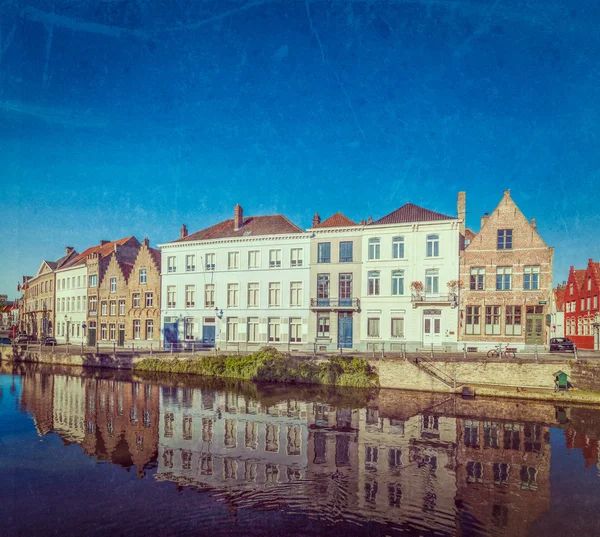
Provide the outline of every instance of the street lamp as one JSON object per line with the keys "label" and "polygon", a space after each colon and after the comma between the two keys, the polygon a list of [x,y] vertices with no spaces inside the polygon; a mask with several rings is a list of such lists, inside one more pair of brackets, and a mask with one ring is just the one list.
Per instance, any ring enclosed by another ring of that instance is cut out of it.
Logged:
{"label": "street lamp", "polygon": [[66,343],[69,344],[69,318],[66,314],[64,317],[64,318],[66,325]]}

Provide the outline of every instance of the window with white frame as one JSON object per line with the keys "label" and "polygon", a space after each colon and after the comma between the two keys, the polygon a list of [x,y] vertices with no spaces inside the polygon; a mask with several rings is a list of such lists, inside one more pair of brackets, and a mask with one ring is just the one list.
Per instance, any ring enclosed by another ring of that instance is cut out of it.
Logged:
{"label": "window with white frame", "polygon": [[404,270],[397,270],[392,272],[392,283],[391,287],[393,296],[398,296],[404,294]]}
{"label": "window with white frame", "polygon": [[506,306],[505,311],[505,331],[506,335],[510,335],[519,336],[522,334],[522,311],[521,306]]}
{"label": "window with white frame", "polygon": [[590,291],[591,291],[592,284],[592,280],[591,277],[588,277],[587,284],[587,290]]}
{"label": "window with white frame", "polygon": [[581,307],[580,311],[585,311],[585,298],[581,298],[580,301],[581,299]]}
{"label": "window with white frame", "polygon": [[[102,325],[101,323],[101,340],[106,341],[108,337],[107,329],[107,325],[103,323]],[[63,326],[63,335],[64,333],[64,324]]]}
{"label": "window with white frame", "polygon": [[500,306],[485,306],[485,335],[500,335]]}
{"label": "window with white frame", "polygon": [[135,308],[140,308],[140,293],[133,293],[132,296],[132,307]]}
{"label": "window with white frame", "polygon": [[322,305],[324,306],[328,305],[328,302],[323,302],[329,299],[329,290],[330,274],[317,274],[317,295],[318,305]]}
{"label": "window with white frame", "polygon": [[195,285],[186,285],[185,288],[185,300],[186,308],[194,308],[195,306]]}
{"label": "window with white frame", "polygon": [[[176,286],[167,286],[167,308],[175,308],[176,306]],[[138,303],[139,301],[139,294],[137,294],[138,298]]]}
{"label": "window with white frame", "polygon": [[248,306],[253,308],[259,306],[259,282],[249,282],[248,285],[248,291],[247,300]]}
{"label": "window with white frame", "polygon": [[540,280],[539,282],[540,274],[540,266],[524,266],[524,277],[523,290],[538,290],[540,287]]}
{"label": "window with white frame", "polygon": [[298,307],[302,306],[302,282],[300,281],[298,282],[290,282],[290,307]]}
{"label": "window with white frame", "polygon": [[147,319],[146,322],[146,339],[148,340],[152,340],[153,338],[153,320],[151,319]]}
{"label": "window with white frame", "polygon": [[351,305],[353,296],[353,273],[339,273],[339,289],[338,294],[340,301],[340,306],[346,306]]}
{"label": "window with white frame", "polygon": [[189,341],[195,339],[196,329],[196,322],[195,318],[191,317],[186,317],[184,323],[184,336],[185,340]]}
{"label": "window with white frame", "polygon": [[596,310],[598,309],[598,297],[597,295],[593,297],[593,309]]}
{"label": "window with white frame", "polygon": [[256,317],[250,317],[247,321],[247,342],[259,342],[259,319]]}
{"label": "window with white frame", "polygon": [[227,342],[238,342],[238,325],[239,321],[237,317],[227,317]]}
{"label": "window with white frame", "polygon": [[176,272],[176,257],[174,256],[168,256],[167,259],[167,269],[168,273],[172,273]]}
{"label": "window with white frame", "polygon": [[372,238],[368,240],[368,260],[376,260],[380,259],[380,238]]}
{"label": "window with white frame", "polygon": [[476,335],[481,334],[480,313],[480,306],[466,306],[465,334]]}
{"label": "window with white frame", "polygon": [[302,322],[301,318],[290,318],[289,335],[290,339],[288,340],[292,343],[302,343]]}
{"label": "window with white frame", "polygon": [[133,336],[135,340],[137,340],[141,339],[141,322],[138,318],[133,321]]}
{"label": "window with white frame", "polygon": [[485,267],[472,267],[470,270],[470,290],[485,290]]}
{"label": "window with white frame", "polygon": [[76,311],[81,311],[81,297],[79,296],[77,296],[77,302]]}
{"label": "window with white frame", "polygon": [[512,267],[497,267],[496,272],[496,290],[500,291],[507,290],[511,290]]}
{"label": "window with white frame", "polygon": [[[66,304],[67,307],[66,310],[68,313],[70,310],[70,297],[67,297]],[[36,302],[36,306],[35,307],[37,311],[37,300]],[[107,313],[105,312],[102,314],[104,315]],[[103,304],[105,304],[104,302]]]}
{"label": "window with white frame", "polygon": [[192,272],[196,270],[195,261],[195,257],[197,257],[193,254],[187,254],[185,260],[186,258],[186,272]]}
{"label": "window with white frame", "polygon": [[109,327],[109,338],[111,341],[115,341],[116,339],[116,325],[114,324],[110,324]]}
{"label": "window with white frame", "polygon": [[139,270],[139,282],[142,286],[143,285],[147,284],[147,269],[143,268]]}
{"label": "window with white frame", "polygon": [[125,314],[125,307],[126,305],[125,300],[119,300],[119,316],[124,316]]}
{"label": "window with white frame", "polygon": [[[68,278],[66,279],[67,285],[67,289],[70,289],[71,285],[71,281],[70,278]],[[36,285],[35,290],[37,290],[37,286]]]}
{"label": "window with white frame", "polygon": [[341,241],[339,244],[339,263],[353,262],[353,241]]}
{"label": "window with white frame", "polygon": [[239,283],[231,283],[227,285],[227,307],[239,307]]}
{"label": "window with white frame", "polygon": [[426,240],[426,257],[439,257],[439,234],[433,234],[431,235],[427,235]]}
{"label": "window with white frame", "polygon": [[268,342],[280,342],[280,318],[268,318]]}
{"label": "window with white frame", "polygon": [[[102,301],[101,304],[101,314],[102,316],[106,316],[107,314],[107,303],[106,301]],[[69,300],[67,297],[67,311],[69,311]]]}
{"label": "window with white frame", "polygon": [[404,318],[396,317],[391,319],[391,337],[396,338],[404,338]]}
{"label": "window with white frame", "polygon": [[91,274],[93,275],[89,275],[89,287],[93,287],[91,288],[97,287],[97,274]]}
{"label": "window with white frame", "polygon": [[269,268],[281,268],[281,250],[277,249],[273,250],[269,250]]}
{"label": "window with white frame", "polygon": [[115,277],[111,277],[110,280],[110,292],[112,293],[116,293],[117,287],[117,278]]}
{"label": "window with white frame", "polygon": [[228,253],[228,269],[231,270],[235,269],[239,269],[239,261],[240,255],[238,251],[233,251]]}
{"label": "window with white frame", "polygon": [[317,316],[317,338],[330,338],[330,318],[329,314],[319,313]]}
{"label": "window with white frame", "polygon": [[367,294],[371,296],[380,295],[380,271],[369,271],[368,274],[367,290]]}
{"label": "window with white frame", "polygon": [[587,305],[587,310],[590,311],[591,309],[591,297],[587,297],[586,301]]}
{"label": "window with white frame", "polygon": [[249,269],[258,268],[260,267],[260,251],[258,250],[252,250],[248,252],[248,267]]}
{"label": "window with white frame", "polygon": [[216,270],[216,254],[214,253],[207,253],[205,256],[205,270],[208,271],[212,271]]}
{"label": "window with white frame", "polygon": [[303,250],[300,248],[293,248],[291,249],[290,258],[290,263],[291,267],[299,267],[303,266]]}
{"label": "window with white frame", "polygon": [[367,318],[367,337],[373,337],[380,338],[380,318]]}
{"label": "window with white frame", "polygon": [[331,242],[324,242],[322,243],[318,243],[317,248],[318,249],[317,256],[317,263],[331,263]]}
{"label": "window with white frame", "polygon": [[405,244],[404,237],[394,237],[392,240],[392,259],[404,259],[405,255]]}
{"label": "window with white frame", "polygon": [[206,284],[205,287],[205,308],[211,308],[215,306],[215,284]]}
{"label": "window with white frame", "polygon": [[[94,312],[94,314],[97,310],[97,296],[90,296],[88,301],[89,303],[89,312]],[[64,310],[64,303],[63,301],[63,312]],[[64,301],[64,298],[62,300]]]}
{"label": "window with white frame", "polygon": [[439,271],[436,269],[427,269],[425,276],[425,293],[435,295],[439,293]]}
{"label": "window with white frame", "polygon": [[151,292],[147,292],[145,295],[145,305],[148,309],[149,308],[153,307],[153,293]]}
{"label": "window with white frame", "polygon": [[269,282],[269,301],[268,303],[269,307],[279,307],[281,304],[281,284],[278,282]]}
{"label": "window with white frame", "polygon": [[112,316],[116,316],[117,312],[117,302],[113,300],[114,301],[110,301],[110,315]]}

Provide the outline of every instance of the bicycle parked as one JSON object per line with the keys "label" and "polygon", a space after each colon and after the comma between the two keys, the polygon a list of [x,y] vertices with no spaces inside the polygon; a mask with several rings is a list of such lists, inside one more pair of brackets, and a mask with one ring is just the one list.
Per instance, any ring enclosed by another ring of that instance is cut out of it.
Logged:
{"label": "bicycle parked", "polygon": [[501,345],[489,350],[487,354],[487,358],[516,358],[516,353],[512,350],[506,348],[503,350]]}

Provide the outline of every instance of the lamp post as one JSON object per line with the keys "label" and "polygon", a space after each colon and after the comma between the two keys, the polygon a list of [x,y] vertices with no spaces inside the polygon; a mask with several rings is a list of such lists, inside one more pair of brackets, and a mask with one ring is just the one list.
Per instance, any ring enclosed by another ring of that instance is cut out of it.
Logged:
{"label": "lamp post", "polygon": [[64,317],[64,318],[66,326],[66,340],[67,346],[69,343],[69,318],[66,314]]}
{"label": "lamp post", "polygon": [[221,337],[221,321],[224,315],[223,310],[218,308],[219,307],[215,307],[215,315],[218,320],[219,320],[217,333],[215,337],[215,349],[220,350],[217,344],[217,341],[220,341]]}

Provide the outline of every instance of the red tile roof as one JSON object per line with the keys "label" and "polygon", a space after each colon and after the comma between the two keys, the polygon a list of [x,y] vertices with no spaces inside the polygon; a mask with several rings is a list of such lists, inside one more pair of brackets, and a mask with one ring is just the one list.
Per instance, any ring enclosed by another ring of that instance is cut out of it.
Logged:
{"label": "red tile roof", "polygon": [[285,216],[277,214],[278,215],[252,216],[243,218],[243,223],[238,230],[234,230],[234,219],[228,219],[212,226],[171,242],[172,243],[235,237],[273,235],[284,234],[303,233],[303,230],[288,220]]}
{"label": "red tile roof", "polygon": [[566,286],[562,285],[559,285],[555,290],[555,302],[556,310],[560,312],[563,311],[564,307],[564,300],[566,292]]}
{"label": "red tile roof", "polygon": [[582,288],[581,287],[585,279],[586,273],[586,269],[578,269],[574,271],[575,282],[576,281],[578,288]]}
{"label": "red tile roof", "polygon": [[314,227],[317,228],[329,228],[338,227],[355,226],[359,224],[351,220],[344,215],[340,212],[336,213]]}
{"label": "red tile roof", "polygon": [[446,220],[456,220],[456,217],[447,216],[421,207],[411,203],[407,203],[393,212],[374,222],[375,225],[384,224],[391,224],[415,222]]}
{"label": "red tile roof", "polygon": [[128,242],[134,236],[130,236],[119,240],[106,243],[103,245],[98,245],[88,248],[84,252],[80,254],[71,261],[65,264],[64,267],[68,267],[77,266],[84,264],[86,259],[88,255],[92,253],[96,253],[102,258],[107,256],[111,254],[114,250],[114,244],[122,245]]}

